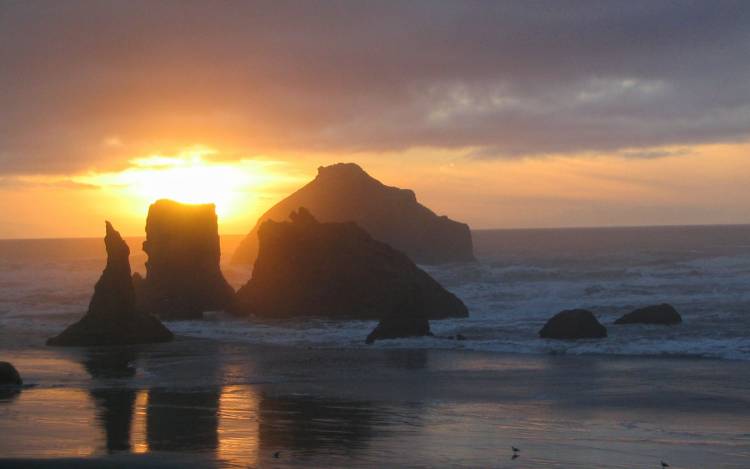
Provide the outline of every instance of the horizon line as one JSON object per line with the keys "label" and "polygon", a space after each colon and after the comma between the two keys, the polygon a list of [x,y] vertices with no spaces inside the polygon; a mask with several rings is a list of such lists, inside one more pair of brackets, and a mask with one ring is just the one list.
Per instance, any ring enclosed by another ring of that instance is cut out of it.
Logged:
{"label": "horizon line", "polygon": [[[708,227],[742,227],[746,226],[750,227],[750,222],[742,223],[707,223],[685,224],[661,224],[639,225],[588,225],[566,226],[521,227],[491,228],[470,228],[470,232],[491,231],[497,231],[548,230],[571,230],[594,229],[627,229],[660,228],[685,228]],[[73,236],[69,237],[38,237],[10,238],[0,237],[0,242],[7,241],[39,241],[70,240],[98,239],[102,236]],[[218,237],[227,236],[247,236],[249,233],[220,233]],[[145,233],[141,234],[125,234],[121,236],[126,238],[145,237]]]}

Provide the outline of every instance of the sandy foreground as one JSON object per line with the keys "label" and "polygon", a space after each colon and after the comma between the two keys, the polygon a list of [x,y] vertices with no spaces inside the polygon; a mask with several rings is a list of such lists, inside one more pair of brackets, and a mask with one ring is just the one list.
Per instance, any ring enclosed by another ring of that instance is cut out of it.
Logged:
{"label": "sandy foreground", "polygon": [[[380,348],[328,349],[258,346],[182,338],[170,344],[112,349],[58,349],[39,346],[0,350],[0,358],[15,363],[29,386],[19,393],[4,393],[0,400],[0,467],[284,467],[362,466],[556,468],[659,468],[662,459],[675,468],[746,468],[750,459],[750,363],[686,358],[490,354],[457,350],[388,349]],[[521,449],[514,460],[511,445]]]}

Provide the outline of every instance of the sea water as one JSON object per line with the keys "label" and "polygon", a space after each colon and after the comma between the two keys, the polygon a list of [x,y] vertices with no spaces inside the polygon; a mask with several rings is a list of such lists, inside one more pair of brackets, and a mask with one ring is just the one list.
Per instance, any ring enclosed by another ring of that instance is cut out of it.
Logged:
{"label": "sea water", "polygon": [[[373,346],[385,348],[450,348],[503,353],[694,356],[733,360],[750,360],[750,225],[662,227],[490,230],[473,231],[477,263],[422,267],[466,303],[470,317],[430,322],[436,338],[406,339],[381,342]],[[55,240],[0,240],[0,326],[21,331],[10,339],[18,348],[52,335],[85,312],[96,281],[104,266],[105,254],[102,239],[63,239]],[[235,319],[220,313],[208,313],[206,321],[168,321],[168,327],[179,335],[233,342],[311,347],[365,347],[364,338],[375,325],[374,321],[329,321],[321,319],[275,322]],[[559,311],[571,308],[587,308],[608,328],[608,339],[565,342],[539,339],[537,333],[547,319]],[[669,302],[682,314],[683,324],[676,326],[636,325],[616,326],[612,324],[619,316],[635,308]],[[237,288],[251,276],[251,269],[222,263],[225,276]],[[129,238],[133,271],[144,271],[145,256],[139,247],[143,239]],[[229,259],[241,236],[222,237],[223,260]],[[440,338],[462,333],[468,340],[457,341]]]}

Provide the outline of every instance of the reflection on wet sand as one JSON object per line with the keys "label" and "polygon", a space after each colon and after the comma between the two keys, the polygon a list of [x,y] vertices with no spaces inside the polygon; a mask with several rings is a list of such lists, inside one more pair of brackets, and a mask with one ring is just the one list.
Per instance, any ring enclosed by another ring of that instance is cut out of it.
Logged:
{"label": "reflection on wet sand", "polygon": [[376,416],[372,403],[321,399],[304,396],[289,396],[277,397],[263,396],[260,400],[259,413],[259,445],[262,451],[275,451],[282,448],[290,448],[297,452],[310,454],[317,453],[341,453],[348,454],[358,449],[364,449],[373,435],[373,426]]}
{"label": "reflection on wet sand", "polygon": [[[322,398],[303,395],[266,393],[251,385],[210,385],[199,387],[181,385],[139,388],[139,351],[131,348],[95,349],[73,354],[72,364],[81,365],[91,379],[89,389],[36,389],[27,396],[20,394],[24,413],[36,421],[57,422],[49,435],[36,432],[32,425],[24,425],[20,433],[35,456],[76,457],[83,455],[170,452],[188,452],[213,458],[230,467],[252,467],[272,462],[275,451],[282,451],[286,461],[299,463],[327,455],[349,457],[368,447],[373,436],[382,435],[388,424],[387,412],[372,402]],[[392,367],[421,368],[425,363],[424,353],[418,352],[402,359],[395,355],[388,357]],[[204,368],[202,374],[206,383],[220,383],[230,370],[216,364],[208,371]],[[62,438],[58,430],[66,425],[77,430]],[[54,442],[65,442],[64,446],[50,446]],[[19,456],[25,453],[7,452]]]}
{"label": "reflection on wet sand", "polygon": [[[133,378],[136,374],[137,351],[131,349],[92,350],[86,354],[82,363],[94,381],[93,386],[89,393],[96,407],[97,421],[104,432],[107,453],[133,450],[132,441],[136,442],[135,452],[164,451],[184,451],[215,452],[219,445],[219,401],[222,392],[220,388],[176,390],[165,388],[153,388],[146,391],[140,391],[121,381]],[[133,426],[134,419],[139,422]]]}
{"label": "reflection on wet sand", "polygon": [[[154,387],[148,390],[148,395],[145,420],[145,437],[149,451],[182,451],[215,453],[219,445],[219,404],[221,396],[221,387],[212,383],[222,383],[222,371],[220,362],[218,358],[201,362],[200,377],[189,383],[187,387]],[[196,366],[188,360],[176,366],[183,367]],[[213,351],[213,345],[205,344]]]}
{"label": "reflection on wet sand", "polygon": [[95,381],[94,386],[89,392],[96,406],[97,419],[104,431],[107,453],[131,450],[130,439],[132,418],[137,391],[127,387],[97,387],[104,381],[111,379],[119,379],[132,378],[136,372],[134,363],[137,357],[134,350],[112,350],[89,352],[83,362],[84,367]]}
{"label": "reflection on wet sand", "polygon": [[179,391],[164,389],[149,389],[146,422],[146,437],[150,451],[215,451],[218,447],[218,405],[221,393],[220,389]]}
{"label": "reflection on wet sand", "polygon": [[0,406],[4,403],[9,403],[13,401],[18,395],[21,391],[21,387],[0,387]]}
{"label": "reflection on wet sand", "polygon": [[231,465],[254,465],[269,458],[278,450],[290,450],[301,456],[319,454],[348,454],[366,447],[368,441],[373,435],[373,426],[376,415],[371,403],[316,399],[298,396],[273,397],[258,395],[252,387],[238,385],[209,390],[180,390],[150,389],[141,404],[145,409],[145,426],[132,424],[132,441],[138,442],[131,448],[130,435],[134,398],[109,396],[96,402],[107,408],[99,421],[106,435],[108,450],[130,450],[134,452],[177,451],[212,453],[219,459]]}
{"label": "reflection on wet sand", "polygon": [[100,451],[103,445],[102,439],[96,426],[92,425],[94,408],[86,392],[79,389],[51,388],[30,388],[17,395],[13,401],[0,404],[0,421],[8,424],[0,429],[0,457],[29,457],[44,458],[74,456],[83,457],[93,455]]}
{"label": "reflection on wet sand", "polygon": [[413,370],[426,369],[429,363],[427,350],[421,349],[416,349],[412,350],[390,350],[385,352],[386,366],[391,368]]}
{"label": "reflection on wet sand", "polygon": [[135,390],[125,389],[96,389],[89,392],[95,402],[97,411],[97,419],[103,427],[105,434],[106,448],[108,453],[119,451],[127,451],[131,449],[130,440],[131,424],[136,394]]}
{"label": "reflection on wet sand", "polygon": [[253,387],[240,385],[222,387],[219,408],[219,445],[217,453],[217,457],[226,463],[242,467],[253,467],[257,466],[262,455],[259,454],[259,419],[258,415],[259,395]]}

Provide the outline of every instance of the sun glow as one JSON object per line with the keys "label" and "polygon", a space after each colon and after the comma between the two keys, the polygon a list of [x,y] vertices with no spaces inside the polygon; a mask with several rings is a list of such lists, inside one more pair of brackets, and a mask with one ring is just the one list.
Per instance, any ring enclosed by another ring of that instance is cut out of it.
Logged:
{"label": "sun glow", "polygon": [[185,203],[215,203],[218,217],[227,217],[247,208],[248,201],[252,199],[248,192],[275,179],[267,169],[272,162],[253,160],[242,160],[235,162],[214,162],[209,159],[216,151],[203,147],[199,147],[181,152],[173,156],[156,154],[130,160],[131,167],[117,173],[101,173],[79,178],[79,182],[96,185],[123,192],[128,198],[145,207],[156,200],[166,198]]}
{"label": "sun glow", "polygon": [[193,153],[176,157],[166,157],[157,155],[132,161],[137,166],[119,174],[117,182],[128,186],[133,194],[144,199],[151,200],[166,198],[186,203],[216,203],[218,216],[226,216],[236,204],[238,194],[245,188],[257,181],[257,177],[250,172],[225,164],[209,164],[203,160],[203,154]]}

